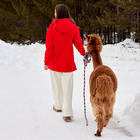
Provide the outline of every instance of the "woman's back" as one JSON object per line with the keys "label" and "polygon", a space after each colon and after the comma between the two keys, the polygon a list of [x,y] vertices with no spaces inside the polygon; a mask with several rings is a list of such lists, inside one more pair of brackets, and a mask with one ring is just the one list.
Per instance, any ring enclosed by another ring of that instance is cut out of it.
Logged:
{"label": "woman's back", "polygon": [[85,49],[84,51],[82,40],[80,36],[79,29],[75,24],[71,22],[70,18],[65,18],[61,19],[53,20],[52,24],[49,26],[49,30],[47,32],[46,43],[46,47],[52,46],[50,45],[53,44],[53,49],[52,56],[51,60],[49,64],[49,68],[52,70],[60,72],[70,72],[76,70],[76,66],[74,61],[73,44],[73,42],[75,46],[82,55],[86,54],[85,53]]}

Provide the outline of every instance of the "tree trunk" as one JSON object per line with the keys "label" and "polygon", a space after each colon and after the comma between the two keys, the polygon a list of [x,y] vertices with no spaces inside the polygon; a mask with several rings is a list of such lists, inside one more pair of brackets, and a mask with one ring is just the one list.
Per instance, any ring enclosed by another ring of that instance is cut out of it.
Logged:
{"label": "tree trunk", "polygon": [[[120,29],[117,29],[117,43],[120,42]],[[119,6],[117,6],[117,14],[121,13],[119,11]]]}
{"label": "tree trunk", "polygon": [[138,42],[136,43],[140,42],[140,38],[139,27],[139,6],[137,6],[137,18],[136,16],[137,22],[137,27],[136,38],[135,42]]}
{"label": "tree trunk", "polygon": [[108,44],[110,43],[109,39],[110,41],[109,33],[110,35],[109,30],[109,26],[108,29]]}
{"label": "tree trunk", "polygon": [[115,28],[116,29],[114,26],[114,44],[116,43],[116,33],[115,32],[116,32]]}

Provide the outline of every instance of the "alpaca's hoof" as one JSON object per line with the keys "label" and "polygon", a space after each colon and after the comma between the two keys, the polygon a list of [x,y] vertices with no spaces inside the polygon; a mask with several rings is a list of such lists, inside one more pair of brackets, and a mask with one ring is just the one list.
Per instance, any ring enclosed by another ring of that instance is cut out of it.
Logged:
{"label": "alpaca's hoof", "polygon": [[97,131],[98,132],[94,135],[96,136],[101,137],[101,132]]}

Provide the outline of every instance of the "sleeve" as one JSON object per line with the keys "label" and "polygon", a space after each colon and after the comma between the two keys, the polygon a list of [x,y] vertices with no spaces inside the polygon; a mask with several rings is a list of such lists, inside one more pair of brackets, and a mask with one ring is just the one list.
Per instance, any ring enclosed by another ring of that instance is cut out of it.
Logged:
{"label": "sleeve", "polygon": [[54,26],[53,22],[52,22],[49,27],[46,33],[46,39],[45,44],[46,48],[44,60],[44,65],[49,65],[50,60],[51,62],[52,57],[54,44],[53,35],[53,30]]}
{"label": "sleeve", "polygon": [[82,56],[86,55],[85,54],[85,49],[83,45],[82,38],[80,36],[79,28],[76,26],[74,37],[73,42],[74,40],[74,45],[78,51],[79,51]]}

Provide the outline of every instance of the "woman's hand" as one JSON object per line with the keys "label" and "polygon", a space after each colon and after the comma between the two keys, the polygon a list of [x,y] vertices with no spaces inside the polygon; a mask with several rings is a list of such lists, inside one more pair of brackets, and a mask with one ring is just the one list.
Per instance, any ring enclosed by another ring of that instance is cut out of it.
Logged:
{"label": "woman's hand", "polygon": [[89,57],[91,57],[91,54],[88,52],[86,52],[84,58],[88,60]]}
{"label": "woman's hand", "polygon": [[48,70],[48,65],[44,65],[44,70]]}

